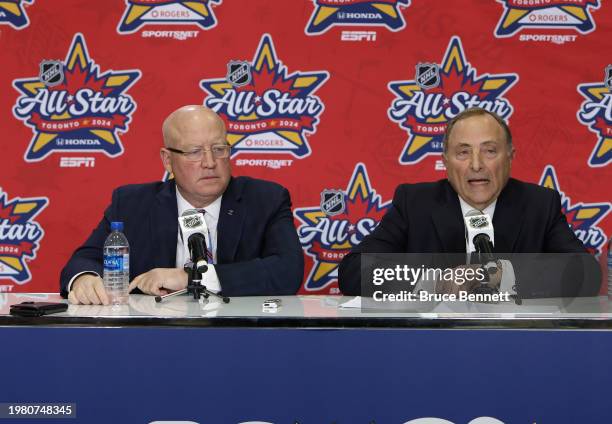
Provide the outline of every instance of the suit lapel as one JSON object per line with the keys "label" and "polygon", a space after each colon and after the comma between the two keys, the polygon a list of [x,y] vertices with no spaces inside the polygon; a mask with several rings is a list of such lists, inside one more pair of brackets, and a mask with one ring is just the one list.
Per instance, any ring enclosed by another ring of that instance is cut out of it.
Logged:
{"label": "suit lapel", "polygon": [[152,210],[151,215],[151,223],[152,244],[154,251],[154,267],[175,267],[176,257],[176,250],[178,227],[178,213],[176,195],[176,187],[174,181],[170,181],[163,184],[162,188],[157,195],[157,207]]}
{"label": "suit lapel", "polygon": [[465,252],[465,233],[460,204],[457,194],[447,180],[443,180],[437,198],[437,208],[431,212],[432,220],[444,252],[449,252],[454,253]]}
{"label": "suit lapel", "polygon": [[237,179],[232,177],[228,186],[222,197],[218,226],[217,236],[218,242],[217,257],[219,263],[226,263],[235,261],[236,253],[241,236],[246,212],[241,202],[242,198],[242,191],[244,187],[245,179]]}
{"label": "suit lapel", "polygon": [[517,181],[511,178],[500,194],[497,201],[493,218],[493,222],[495,238],[494,249],[495,253],[510,253],[514,251],[515,244],[520,232],[524,216],[520,211],[525,211],[527,207],[521,203],[520,186]]}

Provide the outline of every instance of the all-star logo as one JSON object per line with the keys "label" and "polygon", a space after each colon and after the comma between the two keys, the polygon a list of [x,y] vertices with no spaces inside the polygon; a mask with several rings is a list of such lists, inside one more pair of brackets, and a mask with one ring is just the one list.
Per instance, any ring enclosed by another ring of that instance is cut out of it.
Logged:
{"label": "all-star logo", "polygon": [[518,74],[484,74],[477,77],[476,70],[466,61],[460,38],[453,36],[438,70],[439,77],[422,78],[427,81],[437,80],[428,88],[419,80],[425,72],[433,70],[430,63],[425,71],[423,66],[416,66],[417,71],[414,79],[405,81],[393,81],[388,84],[389,90],[396,95],[388,111],[389,118],[408,131],[409,138],[399,158],[400,164],[413,164],[419,162],[428,155],[440,155],[442,151],[442,143],[447,121],[466,109],[472,107],[481,107],[494,112],[503,118],[508,119],[513,111],[512,104],[502,96],[518,81]]}
{"label": "all-star logo", "polygon": [[586,99],[582,104],[577,114],[577,118],[583,125],[588,126],[590,130],[598,135],[598,140],[592,153],[588,161],[589,166],[594,167],[600,167],[608,165],[612,160],[612,90],[610,86],[612,83],[612,65],[608,65],[605,70],[603,81],[598,83],[591,83],[579,84],[577,87],[578,92]]}
{"label": "all-star logo", "polygon": [[406,24],[399,7],[405,8],[410,5],[410,0],[313,0],[315,9],[304,32],[309,35],[315,35],[325,32],[334,26],[382,26],[394,31],[398,31],[404,28]]}
{"label": "all-star logo", "polygon": [[250,82],[237,86],[233,78],[207,79],[201,80],[201,87],[207,94],[204,104],[219,114],[225,121],[228,134],[228,141],[232,147],[232,156],[244,152],[273,153],[289,153],[298,158],[303,158],[312,153],[304,133],[315,133],[315,127],[324,108],[324,104],[314,93],[329,77],[328,71],[297,72],[287,75],[287,68],[278,60],[271,36],[266,33],[261,40],[250,67]]}
{"label": "all-star logo", "polygon": [[30,281],[31,277],[27,262],[36,258],[36,254],[40,241],[44,235],[44,229],[33,219],[48,205],[48,199],[44,197],[34,198],[14,198],[8,201],[8,195],[0,190],[0,278],[12,280],[20,285]]}
{"label": "all-star logo", "polygon": [[515,0],[496,0],[504,5],[504,11],[495,31],[495,37],[510,37],[524,28],[572,28],[582,34],[586,34],[595,30],[595,24],[591,14],[591,10],[600,8],[599,0],[545,0],[537,1]]}
{"label": "all-star logo", "polygon": [[[379,195],[372,189],[365,165],[360,163],[355,168],[346,190],[324,190],[321,197],[321,204],[313,207],[295,208],[294,215],[301,223],[298,229],[298,234],[304,251],[313,258],[314,263],[304,286],[307,291],[319,291],[337,280],[337,268],[339,263],[345,255],[377,226],[390,205],[390,202],[382,203]],[[344,199],[338,199],[338,194],[342,195]],[[340,204],[342,211],[337,209]]]}
{"label": "all-star logo", "polygon": [[597,225],[608,213],[612,207],[612,203],[590,203],[586,204],[580,203],[572,204],[570,198],[563,193],[560,188],[554,167],[549,165],[544,169],[539,185],[558,191],[561,197],[561,208],[567,219],[568,223],[577,236],[591,253],[597,254],[601,253],[602,247],[606,244],[608,237]]}
{"label": "all-star logo", "polygon": [[24,4],[32,4],[35,0],[4,0],[0,2],[0,25],[5,24],[17,29],[23,29],[29,25],[29,20],[24,10]]}
{"label": "all-star logo", "polygon": [[[90,58],[83,35],[76,34],[64,62],[56,61],[42,61],[39,77],[19,79],[13,80],[13,85],[20,94],[13,109],[14,116],[32,128],[34,135],[25,154],[25,160],[29,162],[40,161],[55,151],[100,151],[114,158],[123,153],[123,147],[117,135],[117,131],[126,132],[132,115],[136,108],[136,104],[130,95],[124,94],[141,76],[140,70],[114,71],[110,70],[100,74],[98,66]],[[61,76],[61,83],[57,80]]]}
{"label": "all-star logo", "polygon": [[217,25],[217,21],[211,8],[211,4],[220,4],[223,0],[125,0],[126,4],[126,9],[117,29],[120,34],[132,33],[136,31],[144,25],[154,24],[158,25],[163,24],[169,24],[173,25],[182,24],[186,24],[197,25],[204,29],[210,29]]}

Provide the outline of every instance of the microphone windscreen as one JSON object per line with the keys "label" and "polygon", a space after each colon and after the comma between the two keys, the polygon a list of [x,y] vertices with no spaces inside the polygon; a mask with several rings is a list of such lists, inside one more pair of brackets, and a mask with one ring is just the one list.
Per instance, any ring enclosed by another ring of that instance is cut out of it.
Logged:
{"label": "microphone windscreen", "polygon": [[208,235],[208,230],[206,222],[202,213],[195,209],[189,209],[184,211],[178,219],[179,223],[179,229],[181,237],[184,243],[186,243],[191,235],[195,233],[199,233],[207,237]]}
{"label": "microphone windscreen", "polygon": [[476,210],[472,210],[468,212],[464,218],[466,240],[468,243],[468,254],[477,251],[476,247],[474,244],[474,237],[480,234],[486,234],[489,238],[492,244],[494,245],[494,233],[492,221],[490,215]]}

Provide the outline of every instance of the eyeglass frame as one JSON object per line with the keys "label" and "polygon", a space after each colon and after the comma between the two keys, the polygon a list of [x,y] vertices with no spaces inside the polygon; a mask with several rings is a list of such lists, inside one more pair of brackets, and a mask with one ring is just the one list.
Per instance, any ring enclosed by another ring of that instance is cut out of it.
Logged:
{"label": "eyeglass frame", "polygon": [[[211,152],[214,159],[224,159],[230,156],[231,149],[231,145],[227,144],[216,144],[208,148],[198,148],[191,151],[185,151],[178,149],[170,147],[164,147],[164,149],[174,153],[181,154],[188,161],[196,162],[201,161],[204,157],[204,152]],[[189,159],[186,155],[194,153],[197,151],[202,151],[202,157],[198,159]],[[214,148],[222,148],[225,153],[224,156],[217,157],[213,151]]]}

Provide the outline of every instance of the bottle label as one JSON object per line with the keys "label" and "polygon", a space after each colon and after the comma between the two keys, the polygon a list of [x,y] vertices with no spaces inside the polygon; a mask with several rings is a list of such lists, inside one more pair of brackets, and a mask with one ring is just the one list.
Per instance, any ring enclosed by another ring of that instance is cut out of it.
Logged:
{"label": "bottle label", "polygon": [[129,257],[128,253],[123,255],[109,255],[104,257],[104,269],[107,271],[129,271]]}
{"label": "bottle label", "polygon": [[129,273],[129,254],[124,254],[123,257],[123,271],[127,273]]}

